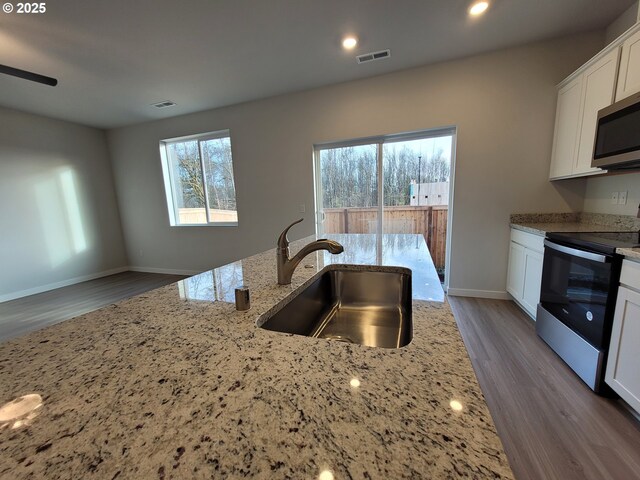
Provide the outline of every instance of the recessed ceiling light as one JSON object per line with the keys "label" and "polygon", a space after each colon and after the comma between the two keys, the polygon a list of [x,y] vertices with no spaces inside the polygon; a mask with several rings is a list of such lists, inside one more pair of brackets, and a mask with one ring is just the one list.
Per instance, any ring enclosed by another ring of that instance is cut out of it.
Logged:
{"label": "recessed ceiling light", "polygon": [[354,48],[357,44],[357,40],[355,37],[351,36],[346,38],[345,37],[342,43],[343,47],[348,50],[350,50]]}
{"label": "recessed ceiling light", "polygon": [[489,2],[487,1],[478,1],[473,4],[469,9],[469,14],[473,16],[477,16],[482,14],[483,13],[487,10],[489,6]]}

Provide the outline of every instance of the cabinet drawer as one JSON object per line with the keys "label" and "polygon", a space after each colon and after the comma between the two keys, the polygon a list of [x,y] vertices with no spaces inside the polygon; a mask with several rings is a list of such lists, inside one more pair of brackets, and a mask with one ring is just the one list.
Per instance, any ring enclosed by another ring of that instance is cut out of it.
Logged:
{"label": "cabinet drawer", "polygon": [[635,261],[624,260],[623,263],[620,279],[620,283],[639,291],[640,291],[640,263],[634,262]]}
{"label": "cabinet drawer", "polygon": [[527,248],[537,252],[542,253],[544,249],[544,236],[534,234],[511,228],[511,241],[515,242]]}

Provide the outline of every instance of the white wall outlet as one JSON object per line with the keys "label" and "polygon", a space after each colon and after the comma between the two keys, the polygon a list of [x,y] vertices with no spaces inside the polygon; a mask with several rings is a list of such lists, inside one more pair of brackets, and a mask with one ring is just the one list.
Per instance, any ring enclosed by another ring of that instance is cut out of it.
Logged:
{"label": "white wall outlet", "polygon": [[619,192],[618,203],[618,204],[622,205],[626,205],[627,201],[627,196],[628,192],[626,191],[621,191],[623,192]]}
{"label": "white wall outlet", "polygon": [[612,192],[611,197],[611,204],[618,204],[619,192]]}
{"label": "white wall outlet", "polygon": [[306,207],[304,203],[303,203],[299,205],[299,213],[305,213],[306,211]]}

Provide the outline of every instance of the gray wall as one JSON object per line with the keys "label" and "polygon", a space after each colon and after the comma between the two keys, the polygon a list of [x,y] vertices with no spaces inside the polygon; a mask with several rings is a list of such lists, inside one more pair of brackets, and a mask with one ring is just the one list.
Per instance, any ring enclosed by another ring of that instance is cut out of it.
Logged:
{"label": "gray wall", "polygon": [[624,12],[608,26],[605,32],[605,43],[609,44],[637,22],[639,5],[637,1],[636,1]]}
{"label": "gray wall", "polygon": [[[295,228],[291,236],[300,237],[314,232],[312,164],[313,143],[454,125],[458,126],[451,275],[451,288],[504,293],[509,235],[508,222],[511,212],[564,211],[582,210],[585,181],[548,182],[548,177],[556,99],[555,85],[603,47],[603,33],[594,33],[541,43],[337,85],[108,131],[108,138],[130,265],[149,269],[202,270],[273,247],[278,232],[298,215],[298,204],[307,204],[304,224]],[[229,128],[231,132],[240,227],[169,227],[158,147],[160,139]]]}
{"label": "gray wall", "polygon": [[0,219],[0,261],[2,272],[0,279],[0,301],[70,283],[75,279],[92,277],[106,271],[126,266],[127,262],[104,132],[100,130],[8,109],[0,108]]}
{"label": "gray wall", "polygon": [[[586,186],[584,206],[584,211],[598,213],[606,213],[622,215],[637,215],[640,202],[640,173],[636,172],[603,176],[591,177],[587,180]],[[627,191],[628,195],[626,205],[613,205],[610,200],[612,192],[620,192]]]}

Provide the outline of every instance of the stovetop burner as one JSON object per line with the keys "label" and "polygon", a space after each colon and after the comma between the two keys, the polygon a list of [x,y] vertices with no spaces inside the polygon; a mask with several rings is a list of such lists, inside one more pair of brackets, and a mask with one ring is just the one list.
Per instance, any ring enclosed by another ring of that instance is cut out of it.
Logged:
{"label": "stovetop burner", "polygon": [[547,233],[547,238],[602,253],[613,254],[617,248],[631,248],[640,247],[640,232],[636,231],[628,231],[626,232],[553,232]]}

